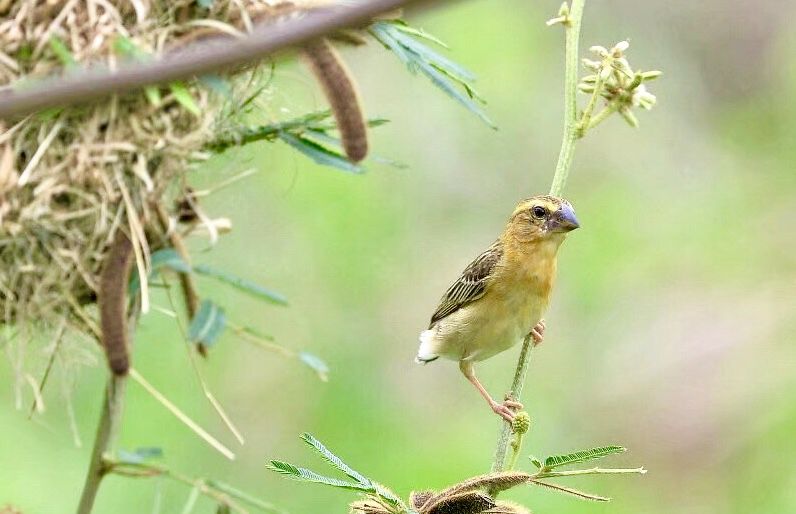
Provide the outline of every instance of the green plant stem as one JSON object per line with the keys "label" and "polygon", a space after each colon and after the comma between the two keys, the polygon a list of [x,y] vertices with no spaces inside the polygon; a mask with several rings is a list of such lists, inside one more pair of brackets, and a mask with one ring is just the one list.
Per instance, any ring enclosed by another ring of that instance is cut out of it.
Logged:
{"label": "green plant stem", "polygon": [[95,439],[88,472],[77,510],[77,514],[87,514],[91,512],[101,482],[108,470],[105,464],[104,457],[113,445],[119,428],[123,411],[127,377],[111,375],[103,399],[103,405]]}
{"label": "green plant stem", "polygon": [[642,467],[638,468],[601,468],[595,467],[596,468],[560,471],[547,471],[541,470],[532,477],[535,479],[539,479],[555,477],[584,475],[605,474],[646,474],[646,470]]}
{"label": "green plant stem", "polygon": [[522,447],[524,435],[523,433],[516,433],[514,440],[510,444],[512,451],[509,463],[506,469],[511,470],[515,469],[520,452]]}
{"label": "green plant stem", "polygon": [[[105,463],[106,456],[113,448],[120,428],[124,405],[128,375],[118,376],[111,374],[103,399],[102,409],[86,478],[76,514],[87,514],[91,512],[102,480],[109,470]],[[133,338],[139,317],[140,311],[140,298],[137,298],[131,305],[128,315],[128,325],[130,329],[130,345],[132,346]],[[101,336],[99,329],[94,327],[93,331],[99,342]],[[77,311],[82,313],[82,308]]]}
{"label": "green plant stem", "polygon": [[[146,478],[160,476],[182,483],[194,488],[200,493],[220,504],[226,505],[236,512],[245,513],[247,510],[232,500],[230,496],[210,485],[206,480],[199,478],[192,478],[177,472],[175,472],[164,466],[152,464],[126,462],[108,459],[104,463],[107,472],[133,478]],[[263,502],[257,506],[267,510],[276,510],[276,508]]]}
{"label": "green plant stem", "polygon": [[565,76],[564,99],[565,110],[564,117],[564,130],[562,143],[550,193],[555,196],[560,196],[564,188],[572,162],[578,129],[577,108],[578,56],[578,49],[581,23],[585,0],[572,0],[568,20],[564,25],[566,30],[565,55]]}
{"label": "green plant stem", "polygon": [[[566,32],[565,39],[565,85],[564,90],[565,112],[563,140],[550,193],[557,196],[563,191],[572,161],[577,134],[578,123],[577,114],[578,49],[581,23],[585,0],[572,0],[567,20],[564,24]],[[517,401],[520,399],[530,360],[530,356],[533,343],[531,336],[527,336],[523,342],[513,381],[507,396]],[[512,433],[510,424],[504,423],[501,428],[496,447],[492,468],[492,473],[505,470],[507,450]],[[517,453],[522,449],[518,448]]]}
{"label": "green plant stem", "polygon": [[618,110],[618,106],[617,103],[611,103],[605,107],[596,115],[589,121],[588,127],[584,128],[584,132],[589,129],[594,128],[606,119],[612,114]]}
{"label": "green plant stem", "polygon": [[[530,361],[530,354],[533,347],[533,340],[529,334],[523,341],[518,363],[510,390],[507,396],[518,401],[521,395]],[[499,472],[505,470],[505,462],[509,443],[512,433],[512,429],[511,424],[503,422],[497,444],[492,467],[492,472]]]}
{"label": "green plant stem", "polygon": [[602,89],[603,85],[602,73],[601,71],[597,73],[597,77],[592,94],[586,108],[585,108],[581,117],[577,124],[576,135],[578,139],[583,137],[587,131],[591,128],[591,117]]}

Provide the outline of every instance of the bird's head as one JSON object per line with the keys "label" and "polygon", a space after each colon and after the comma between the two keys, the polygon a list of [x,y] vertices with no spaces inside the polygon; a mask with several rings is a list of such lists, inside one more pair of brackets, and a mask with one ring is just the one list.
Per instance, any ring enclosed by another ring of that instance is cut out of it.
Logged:
{"label": "bird's head", "polygon": [[541,241],[550,239],[562,241],[565,234],[579,227],[579,223],[570,203],[562,198],[546,195],[541,195],[522,200],[516,207],[508,223],[506,234],[521,242]]}

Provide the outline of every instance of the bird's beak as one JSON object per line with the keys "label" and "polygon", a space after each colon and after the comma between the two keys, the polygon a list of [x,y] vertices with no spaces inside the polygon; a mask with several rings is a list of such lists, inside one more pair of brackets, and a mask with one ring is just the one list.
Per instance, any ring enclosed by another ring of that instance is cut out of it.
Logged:
{"label": "bird's beak", "polygon": [[577,229],[580,226],[573,209],[568,203],[563,203],[559,209],[551,216],[548,222],[548,229],[553,232],[564,233]]}

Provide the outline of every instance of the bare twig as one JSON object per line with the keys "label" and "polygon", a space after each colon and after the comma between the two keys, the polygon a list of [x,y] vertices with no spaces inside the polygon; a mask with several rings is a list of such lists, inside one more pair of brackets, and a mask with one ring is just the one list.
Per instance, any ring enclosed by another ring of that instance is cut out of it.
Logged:
{"label": "bare twig", "polygon": [[[169,239],[171,245],[184,261],[190,265],[190,255],[181,236],[177,230],[170,230],[169,216],[162,204],[154,202],[153,206],[157,214],[162,229]],[[193,278],[191,273],[181,273],[179,275],[180,285],[183,293],[188,319],[192,320],[196,314],[199,306],[199,298]]]}
{"label": "bare twig", "polygon": [[129,372],[130,377],[140,385],[154,398],[160,403],[176,417],[209,445],[230,460],[235,460],[235,455],[233,452],[211,435],[193,420],[183,412],[138,373],[135,368],[131,368]]}
{"label": "bare twig", "polygon": [[112,446],[120,423],[123,409],[127,375],[111,375],[103,400],[103,408],[98,426],[88,472],[77,511],[77,514],[87,514],[91,512],[101,481],[107,471],[104,462],[104,455]]}
{"label": "bare twig", "polygon": [[[220,505],[225,505],[235,512],[242,514],[248,513],[248,510],[232,499],[229,494],[219,488],[215,487],[213,483],[200,478],[193,478],[174,471],[164,466],[155,464],[126,462],[107,459],[105,465],[107,472],[133,478],[165,477],[192,487],[195,491],[208,497]],[[277,511],[275,507],[263,503],[266,509]]]}
{"label": "bare twig", "polygon": [[109,94],[129,92],[150,84],[163,84],[242,66],[284,49],[300,45],[341,28],[362,26],[380,14],[411,4],[429,0],[373,0],[348,6],[313,10],[302,17],[255,28],[249,36],[232,40],[226,36],[199,42],[176,51],[160,59],[145,63],[129,63],[112,72],[106,69],[80,69],[65,76],[9,88],[0,92],[0,120],[20,116],[51,107],[92,101]]}

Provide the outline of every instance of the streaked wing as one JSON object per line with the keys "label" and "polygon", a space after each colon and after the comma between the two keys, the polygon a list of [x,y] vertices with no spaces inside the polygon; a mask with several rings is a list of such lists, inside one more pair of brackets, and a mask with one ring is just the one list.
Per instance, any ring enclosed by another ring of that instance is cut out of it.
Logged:
{"label": "streaked wing", "polygon": [[478,299],[484,294],[488,280],[503,254],[502,243],[498,240],[466,267],[459,279],[446,291],[430,321],[430,327],[439,321],[465,305]]}

